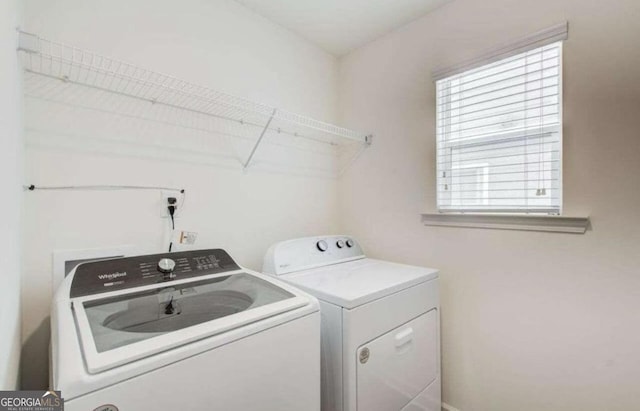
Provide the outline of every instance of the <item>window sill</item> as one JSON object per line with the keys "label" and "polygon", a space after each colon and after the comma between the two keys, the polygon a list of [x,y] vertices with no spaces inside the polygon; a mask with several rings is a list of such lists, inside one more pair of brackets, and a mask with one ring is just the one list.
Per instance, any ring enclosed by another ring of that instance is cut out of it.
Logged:
{"label": "window sill", "polygon": [[590,226],[590,222],[589,217],[571,217],[539,215],[502,215],[480,214],[459,214],[437,213],[422,213],[422,220],[423,224],[429,226],[438,226],[493,229],[531,231],[562,233],[584,234]]}

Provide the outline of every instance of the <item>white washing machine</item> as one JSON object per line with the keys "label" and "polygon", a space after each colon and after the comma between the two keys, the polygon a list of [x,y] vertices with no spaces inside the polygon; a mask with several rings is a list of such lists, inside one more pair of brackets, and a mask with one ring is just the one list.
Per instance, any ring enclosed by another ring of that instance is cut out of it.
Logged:
{"label": "white washing machine", "polygon": [[55,297],[52,312],[52,388],[61,391],[67,410],[131,411],[148,410],[300,411],[320,409],[320,317],[318,301],[313,297],[273,278],[241,268],[224,250],[215,249],[114,259],[81,264],[64,280]]}
{"label": "white washing machine", "polygon": [[346,236],[323,236],[290,240],[272,245],[265,257],[263,270],[320,298],[322,322],[322,411],[441,411],[438,270],[366,258],[359,244],[353,239]]}

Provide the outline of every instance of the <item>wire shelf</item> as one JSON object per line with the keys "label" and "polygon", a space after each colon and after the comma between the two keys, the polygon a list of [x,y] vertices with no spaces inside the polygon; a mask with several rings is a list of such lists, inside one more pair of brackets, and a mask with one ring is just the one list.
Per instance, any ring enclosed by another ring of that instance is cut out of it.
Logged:
{"label": "wire shelf", "polygon": [[[234,134],[227,132],[227,136],[242,136],[246,140],[250,140],[248,154],[239,160],[245,169],[250,166],[255,154],[263,140],[271,140],[280,145],[286,144],[277,138],[287,136],[296,141],[305,140],[311,144],[327,145],[334,147],[360,145],[364,148],[371,144],[372,136],[235,96],[209,88],[68,45],[43,38],[35,34],[19,31],[19,43],[18,47],[25,72],[62,82],[64,87],[72,85],[91,89],[101,94],[108,93],[145,102],[151,105],[189,112],[193,115],[207,118],[234,130]],[[44,82],[29,82],[30,86],[38,88],[41,98],[55,88]],[[241,133],[237,132],[238,127],[245,130]]]}

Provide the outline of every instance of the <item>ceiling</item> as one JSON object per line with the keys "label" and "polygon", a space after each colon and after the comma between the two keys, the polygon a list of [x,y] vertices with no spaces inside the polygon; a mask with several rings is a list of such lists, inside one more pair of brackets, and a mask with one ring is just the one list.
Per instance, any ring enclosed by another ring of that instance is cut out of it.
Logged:
{"label": "ceiling", "polygon": [[236,0],[264,17],[296,33],[336,56],[344,55],[394,29],[420,17],[450,0]]}

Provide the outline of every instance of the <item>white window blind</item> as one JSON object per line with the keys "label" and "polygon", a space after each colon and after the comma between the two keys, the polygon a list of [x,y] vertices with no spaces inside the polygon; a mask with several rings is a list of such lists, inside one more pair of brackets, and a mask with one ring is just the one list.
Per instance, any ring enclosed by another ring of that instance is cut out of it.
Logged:
{"label": "white window blind", "polygon": [[555,42],[441,79],[436,82],[437,101],[437,199],[439,212],[537,213],[560,214],[562,202],[562,42]]}

